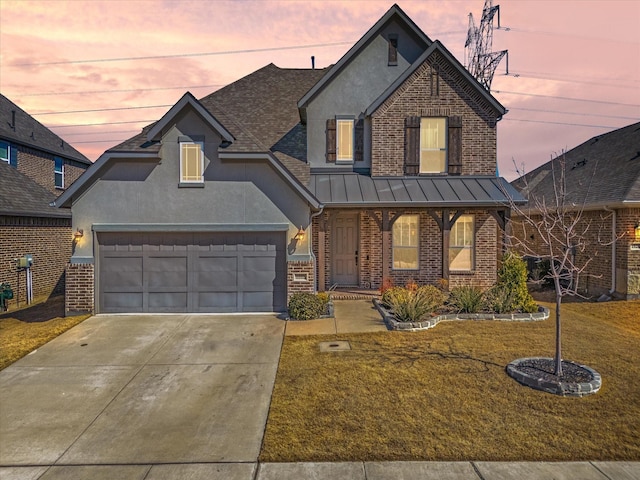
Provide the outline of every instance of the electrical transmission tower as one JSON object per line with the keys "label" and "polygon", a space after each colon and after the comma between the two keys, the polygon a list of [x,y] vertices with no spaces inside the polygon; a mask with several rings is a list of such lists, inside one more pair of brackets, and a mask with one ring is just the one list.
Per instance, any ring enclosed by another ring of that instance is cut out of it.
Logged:
{"label": "electrical transmission tower", "polygon": [[502,58],[507,56],[506,73],[508,74],[508,50],[492,52],[493,32],[493,21],[497,12],[498,30],[500,27],[500,16],[499,5],[493,7],[493,0],[485,0],[482,17],[479,27],[475,25],[472,13],[469,13],[469,27],[467,37],[465,44],[465,54],[468,70],[476,80],[488,90],[490,90],[491,83],[496,69]]}

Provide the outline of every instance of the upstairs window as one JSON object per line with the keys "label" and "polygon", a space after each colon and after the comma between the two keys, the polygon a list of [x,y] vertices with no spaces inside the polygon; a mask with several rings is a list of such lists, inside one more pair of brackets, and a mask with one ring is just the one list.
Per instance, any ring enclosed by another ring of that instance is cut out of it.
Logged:
{"label": "upstairs window", "polygon": [[394,222],[392,234],[393,254],[393,269],[400,270],[418,270],[418,264],[419,225],[419,215],[402,215]]}
{"label": "upstairs window", "polygon": [[354,158],[354,118],[336,118],[336,158],[337,162],[353,162]]}
{"label": "upstairs window", "polygon": [[398,46],[398,34],[390,34],[388,38],[388,66],[398,66],[398,50],[397,52]]}
{"label": "upstairs window", "polygon": [[204,142],[180,142],[180,183],[203,183],[204,157]]}
{"label": "upstairs window", "polygon": [[59,157],[54,157],[54,170],[55,184],[55,188],[62,189],[64,188],[64,160]]}
{"label": "upstairs window", "polygon": [[10,148],[8,143],[0,141],[0,161],[4,161],[5,162],[10,163]]}
{"label": "upstairs window", "polygon": [[474,260],[474,240],[475,232],[473,215],[461,215],[453,226],[450,233],[449,260],[450,271],[469,271],[473,270]]}
{"label": "upstairs window", "polygon": [[421,118],[420,125],[420,173],[441,173],[446,172],[447,148],[447,123],[446,118]]}

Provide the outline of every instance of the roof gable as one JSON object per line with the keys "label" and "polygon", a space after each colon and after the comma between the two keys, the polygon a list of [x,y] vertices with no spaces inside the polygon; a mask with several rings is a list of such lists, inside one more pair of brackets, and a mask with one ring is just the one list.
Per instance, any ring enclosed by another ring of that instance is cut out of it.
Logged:
{"label": "roof gable", "polygon": [[501,116],[506,113],[506,109],[490,94],[446,48],[442,43],[436,39],[414,63],[399,76],[397,80],[388,87],[365,111],[365,115],[369,116],[373,113],[427,60],[435,54],[439,53],[452,67],[458,73],[462,76],[467,83],[470,89],[488,103]]}
{"label": "roof gable", "polygon": [[90,160],[57,135],[15,104],[2,94],[0,94],[0,139],[4,139],[55,155],[76,161],[87,165],[91,164]]}
{"label": "roof gable", "polygon": [[335,64],[329,70],[298,102],[298,107],[300,111],[300,117],[304,120],[306,116],[305,110],[309,103],[369,44],[373,39],[377,37],[387,24],[395,19],[424,44],[426,48],[432,44],[431,40],[406,14],[396,3],[365,33],[365,35]]}
{"label": "roof gable", "polygon": [[164,130],[175,120],[176,116],[186,108],[191,107],[209,125],[226,141],[232,143],[234,139],[230,132],[189,92],[186,92],[183,96],[164,116],[149,129],[146,136],[148,141],[158,140]]}

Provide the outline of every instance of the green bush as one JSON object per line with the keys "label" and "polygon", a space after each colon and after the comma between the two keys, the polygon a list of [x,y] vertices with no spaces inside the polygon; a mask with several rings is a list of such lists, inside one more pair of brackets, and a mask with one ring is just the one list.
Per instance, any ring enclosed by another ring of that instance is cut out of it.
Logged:
{"label": "green bush", "polygon": [[460,313],[477,313],[484,307],[484,293],[482,289],[474,286],[460,286],[452,289],[449,298],[449,304]]}
{"label": "green bush", "polygon": [[527,269],[526,262],[517,255],[511,252],[507,252],[503,258],[502,265],[498,272],[498,276],[497,287],[505,289],[509,292],[506,296],[512,299],[507,311],[520,311],[529,313],[537,311],[538,307],[528,290],[527,285]]}
{"label": "green bush", "polygon": [[444,302],[446,295],[436,287],[428,285],[412,290],[401,287],[394,287],[386,291],[386,300],[383,295],[383,303],[391,309],[398,320],[404,322],[415,322],[419,321],[425,316],[439,308]]}
{"label": "green bush", "polygon": [[296,293],[291,296],[288,306],[289,314],[291,318],[299,320],[308,320],[318,318],[325,313],[326,307],[329,300],[328,295],[321,296],[309,293]]}

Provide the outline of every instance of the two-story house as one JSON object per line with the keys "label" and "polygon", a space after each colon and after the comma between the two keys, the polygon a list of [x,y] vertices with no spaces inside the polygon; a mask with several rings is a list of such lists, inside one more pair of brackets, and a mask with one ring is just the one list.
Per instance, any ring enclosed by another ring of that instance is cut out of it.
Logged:
{"label": "two-story house", "polygon": [[509,215],[508,195],[521,198],[507,182],[496,176],[496,127],[505,110],[440,43],[429,39],[396,4],[334,65],[325,69],[282,69],[271,64],[197,101],[189,92],[160,119],[135,137],[107,151],[76,184],[60,197],[58,204],[73,209],[74,228],[84,231],[67,272],[68,311],[128,312],[133,311],[283,311],[291,293],[349,286],[375,290],[385,282],[401,284],[409,280],[430,284],[446,278],[450,285],[471,284],[487,287],[495,281],[499,248],[498,227],[503,227]]}
{"label": "two-story house", "polygon": [[33,256],[34,264],[32,270],[34,298],[64,293],[64,272],[71,255],[73,237],[71,227],[71,213],[69,208],[59,209],[49,206],[61,192],[83,173],[91,163],[87,158],[3,95],[0,95],[0,282],[9,282],[15,291],[14,305],[20,299],[25,299],[25,282],[23,277],[18,291],[19,275],[15,259],[28,254]]}

